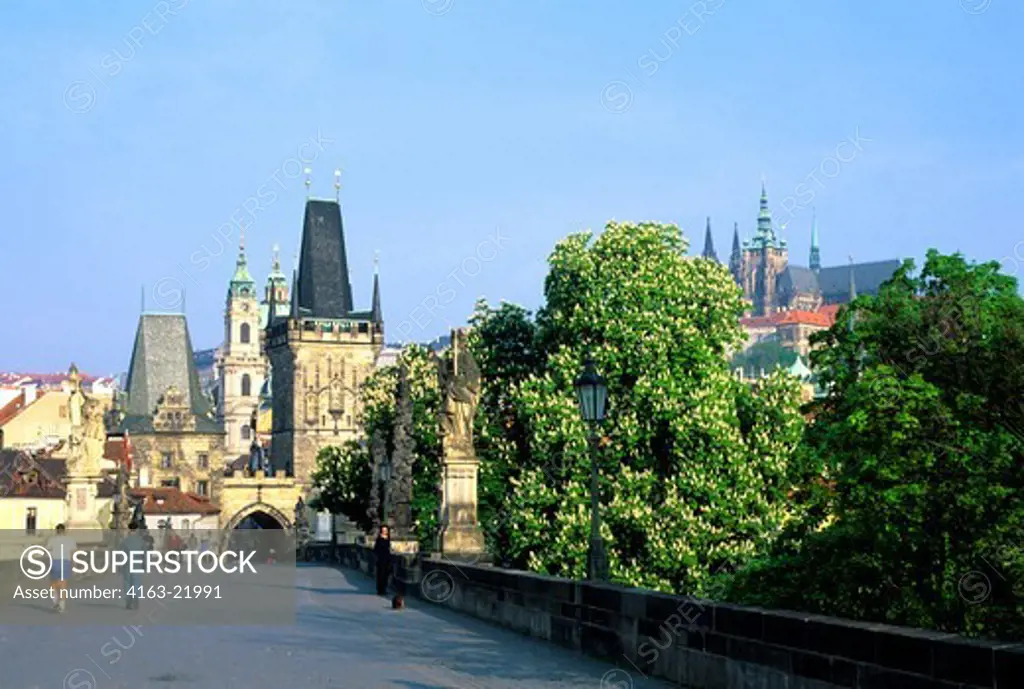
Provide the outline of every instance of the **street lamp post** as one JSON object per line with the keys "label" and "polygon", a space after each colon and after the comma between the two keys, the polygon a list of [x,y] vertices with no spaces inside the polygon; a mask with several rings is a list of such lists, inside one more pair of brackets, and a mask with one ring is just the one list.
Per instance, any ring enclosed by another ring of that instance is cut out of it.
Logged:
{"label": "street lamp post", "polygon": [[591,530],[587,562],[588,579],[605,582],[608,578],[608,564],[605,546],[600,533],[598,467],[597,463],[598,427],[604,418],[607,395],[607,389],[604,379],[597,373],[593,361],[588,358],[583,371],[574,384],[582,416],[588,424],[591,449]]}

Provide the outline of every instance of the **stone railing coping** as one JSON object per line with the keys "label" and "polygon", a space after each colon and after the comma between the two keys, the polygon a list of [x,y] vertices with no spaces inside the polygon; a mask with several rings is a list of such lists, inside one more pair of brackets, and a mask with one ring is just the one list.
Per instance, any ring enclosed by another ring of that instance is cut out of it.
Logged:
{"label": "stone railing coping", "polygon": [[[542,574],[452,562],[437,556],[420,557],[396,556],[396,574],[409,575],[403,583],[414,584],[430,571],[445,570],[456,586],[495,591],[498,601],[574,620],[581,627],[616,634],[623,654],[634,663],[637,649],[646,639],[664,639],[666,621],[678,615],[687,633],[679,634],[679,621],[674,623],[676,643],[693,651],[770,667],[781,672],[850,687],[932,687],[946,689],[1006,689],[1024,687],[1024,643],[979,640],[948,633],[851,620],[797,611],[757,608],[657,592],[609,583],[578,581]],[[631,639],[623,639],[621,629],[635,623]]]}

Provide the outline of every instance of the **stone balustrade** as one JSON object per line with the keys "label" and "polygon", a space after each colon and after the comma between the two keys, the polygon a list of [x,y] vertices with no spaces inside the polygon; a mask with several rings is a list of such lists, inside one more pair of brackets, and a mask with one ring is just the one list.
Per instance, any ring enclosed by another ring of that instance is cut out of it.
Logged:
{"label": "stone balustrade", "polygon": [[[394,556],[393,565],[397,586],[407,594],[544,640],[610,660],[618,665],[602,682],[601,686],[632,686],[625,678],[659,677],[676,682],[683,686],[704,689],[751,687],[767,689],[1007,689],[1024,687],[1024,644],[975,641],[954,635],[850,621],[803,613],[757,609],[605,584],[574,581],[513,570],[448,562],[443,559]],[[344,546],[339,550],[342,563],[373,576],[373,555],[365,546]]]}

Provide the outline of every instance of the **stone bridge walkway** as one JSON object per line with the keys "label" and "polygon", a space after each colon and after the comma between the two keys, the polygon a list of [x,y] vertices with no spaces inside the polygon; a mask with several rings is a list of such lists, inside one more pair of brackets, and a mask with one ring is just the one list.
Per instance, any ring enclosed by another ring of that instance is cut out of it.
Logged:
{"label": "stone bridge walkway", "polygon": [[[110,602],[110,626],[0,626],[0,689],[150,689],[269,689],[339,687],[358,689],[394,688],[411,689],[543,689],[547,688],[654,689],[670,685],[629,675],[611,665],[412,599],[404,611],[391,611],[389,602],[373,594],[371,581],[359,573],[312,565],[299,566],[297,580],[295,625],[271,627],[146,626],[146,621]],[[70,602],[66,617],[73,623],[76,602]],[[117,639],[118,654],[110,653],[112,639]],[[39,609],[41,617],[52,614]]]}

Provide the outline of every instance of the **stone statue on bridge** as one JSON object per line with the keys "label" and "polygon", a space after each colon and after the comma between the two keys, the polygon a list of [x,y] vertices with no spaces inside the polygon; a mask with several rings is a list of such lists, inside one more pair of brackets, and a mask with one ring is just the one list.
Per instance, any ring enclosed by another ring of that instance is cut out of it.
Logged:
{"label": "stone statue on bridge", "polygon": [[473,426],[481,385],[481,375],[475,359],[465,343],[466,336],[465,329],[452,330],[452,341],[450,358],[441,358],[439,362],[439,385],[442,396],[442,407],[439,421],[445,447],[473,453]]}
{"label": "stone statue on bridge", "polygon": [[450,353],[439,362],[439,380],[442,397],[442,408],[439,419],[442,442],[442,473],[440,523],[440,547],[442,554],[448,557],[478,561],[484,550],[484,538],[477,522],[477,481],[479,464],[473,445],[473,425],[481,387],[481,372],[466,342],[466,331],[461,329],[452,330]]}

